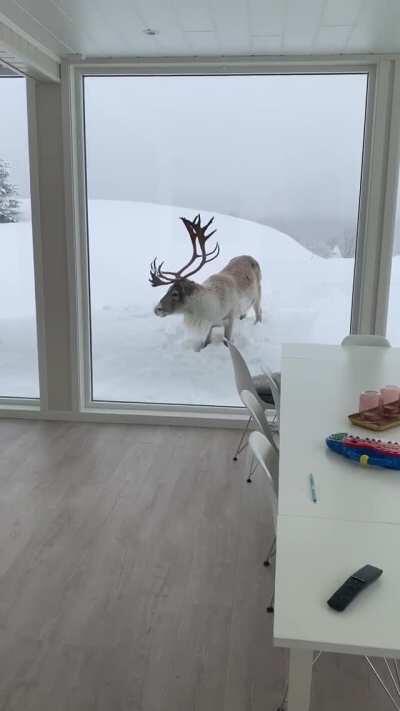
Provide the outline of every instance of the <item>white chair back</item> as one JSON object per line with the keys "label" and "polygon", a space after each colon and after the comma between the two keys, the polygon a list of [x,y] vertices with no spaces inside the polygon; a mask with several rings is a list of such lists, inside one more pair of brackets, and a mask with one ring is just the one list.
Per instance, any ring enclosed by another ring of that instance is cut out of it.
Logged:
{"label": "white chair back", "polygon": [[248,410],[261,433],[266,437],[276,452],[280,450],[279,449],[274,437],[272,430],[267,420],[263,406],[253,393],[246,389],[241,391],[240,396],[243,403]]}
{"label": "white chair back", "polygon": [[254,456],[266,475],[268,487],[268,497],[270,502],[273,521],[274,530],[276,533],[277,517],[277,498],[272,478],[267,465],[268,458],[268,454],[270,450],[270,446],[266,437],[261,432],[251,432],[249,439],[249,445]]}
{"label": "white chair back", "polygon": [[229,349],[233,367],[236,386],[239,396],[243,390],[250,391],[259,403],[259,399],[248,367],[243,357],[237,348],[227,339],[224,340],[225,344]]}
{"label": "white chair back", "polygon": [[390,342],[384,337],[379,335],[367,334],[359,334],[355,335],[351,334],[344,338],[341,344],[343,346],[364,346],[387,347],[391,347]]}

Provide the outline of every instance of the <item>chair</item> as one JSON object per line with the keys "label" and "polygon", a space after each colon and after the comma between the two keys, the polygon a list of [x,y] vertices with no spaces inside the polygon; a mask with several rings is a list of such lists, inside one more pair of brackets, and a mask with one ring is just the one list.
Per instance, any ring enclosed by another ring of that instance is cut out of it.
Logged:
{"label": "chair", "polygon": [[[244,390],[240,395],[243,403],[250,414],[250,420],[252,420],[260,432],[266,438],[270,445],[267,465],[272,474],[276,491],[278,491],[278,473],[279,449],[276,437],[265,415],[263,407],[254,395],[248,391]],[[250,458],[249,470],[246,480],[250,484],[259,463],[254,464],[254,458]]]}
{"label": "chair", "polygon": [[277,372],[272,372],[264,363],[263,368],[264,373],[262,377],[267,381],[271,390],[276,412],[276,419],[279,429],[280,411],[281,382],[281,374]]}
{"label": "chair", "polygon": [[[269,380],[267,376],[259,375],[253,378],[244,359],[239,350],[235,347],[231,341],[225,338],[224,343],[229,349],[233,367],[234,375],[237,391],[240,397],[242,390],[246,390],[252,393],[254,396],[263,406],[270,405],[274,406],[274,399]],[[237,461],[238,456],[243,450],[247,444],[245,441],[251,421],[251,417],[249,417],[247,424],[241,435],[239,442],[232,460]]]}
{"label": "chair", "polygon": [[277,516],[277,497],[276,488],[272,477],[268,467],[268,462],[270,450],[270,445],[268,440],[265,435],[258,431],[253,431],[249,437],[249,445],[254,456],[260,466],[266,475],[268,484],[268,497],[270,501],[274,533],[276,532]]}
{"label": "chair", "polygon": [[[250,434],[249,441],[249,445],[253,455],[259,465],[264,472],[267,478],[268,496],[271,509],[273,525],[273,539],[266,558],[264,565],[269,566],[271,557],[275,548],[277,520],[277,499],[276,486],[269,470],[268,465],[269,456],[271,449],[268,439],[261,432],[255,431]],[[273,592],[271,600],[267,608],[267,612],[273,612],[274,592]]]}
{"label": "chair", "polygon": [[276,453],[279,453],[279,447],[271,427],[267,420],[263,406],[255,395],[247,389],[243,389],[240,393],[241,400],[250,413],[250,419],[252,419],[260,432],[264,435]]}
{"label": "chair", "polygon": [[367,334],[362,334],[356,335],[350,334],[343,339],[341,345],[344,346],[365,346],[386,347],[390,347],[391,345],[389,341],[384,337],[379,335]]}

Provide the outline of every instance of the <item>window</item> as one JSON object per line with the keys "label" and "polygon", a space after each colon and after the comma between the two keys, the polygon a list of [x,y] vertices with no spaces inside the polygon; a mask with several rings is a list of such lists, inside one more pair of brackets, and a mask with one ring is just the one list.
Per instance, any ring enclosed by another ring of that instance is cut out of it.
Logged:
{"label": "window", "polygon": [[35,398],[39,395],[36,330],[32,232],[31,223],[26,90],[26,82],[22,77],[0,77],[0,255],[0,397],[12,397]]}
{"label": "window", "polygon": [[394,233],[394,242],[389,299],[388,319],[387,328],[387,337],[393,345],[400,346],[400,310],[399,306],[400,302],[400,190],[398,190],[397,196],[396,213]]}
{"label": "window", "polygon": [[214,329],[211,345],[197,353],[192,349],[199,337],[185,327],[182,315],[159,319],[152,310],[167,288],[152,288],[148,281],[150,261],[157,256],[167,270],[177,270],[191,255],[191,246],[180,216],[192,219],[198,212],[206,223],[213,215],[216,234],[221,255],[192,278],[201,282],[237,255],[252,255],[261,265],[263,322],[254,326],[251,308],[245,319],[235,321],[234,338],[253,370],[259,370],[263,358],[272,369],[279,368],[281,344],[286,341],[338,342],[349,332],[362,160],[367,83],[367,74],[335,74],[208,76],[93,76],[84,78],[88,235],[92,366],[92,395],[94,400],[205,405],[237,405],[228,353],[222,344],[222,329]]}

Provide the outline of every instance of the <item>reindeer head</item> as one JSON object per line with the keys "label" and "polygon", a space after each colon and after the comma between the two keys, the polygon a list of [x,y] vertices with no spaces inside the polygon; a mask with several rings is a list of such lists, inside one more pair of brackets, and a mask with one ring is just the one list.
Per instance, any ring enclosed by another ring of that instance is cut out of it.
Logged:
{"label": "reindeer head", "polygon": [[[180,218],[185,226],[192,245],[192,255],[188,263],[176,272],[169,272],[162,269],[164,262],[157,265],[157,257],[151,263],[149,280],[153,287],[170,285],[169,289],[156,306],[154,311],[157,316],[163,317],[175,313],[184,313],[188,300],[197,287],[196,283],[189,279],[207,263],[212,261],[218,257],[220,249],[218,243],[210,252],[206,252],[206,242],[217,230],[213,230],[207,236],[206,232],[215,218],[211,218],[205,226],[201,226],[201,218],[198,214],[193,221],[183,217]],[[188,269],[195,264],[194,268]]]}

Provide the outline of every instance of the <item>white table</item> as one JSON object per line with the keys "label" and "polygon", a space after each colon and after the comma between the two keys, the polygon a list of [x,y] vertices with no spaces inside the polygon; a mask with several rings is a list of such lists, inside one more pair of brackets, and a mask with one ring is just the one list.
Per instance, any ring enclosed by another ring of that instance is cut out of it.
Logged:
{"label": "white table", "polygon": [[[400,473],[382,469],[362,468],[325,449],[325,437],[330,433],[350,430],[367,435],[366,431],[352,427],[346,414],[356,411],[360,391],[400,382],[400,349],[388,348],[301,345],[283,347],[280,440],[279,500],[275,594],[274,639],[276,645],[289,647],[291,651],[289,682],[289,711],[307,711],[309,705],[313,651],[332,651],[379,656],[400,657],[400,616],[398,612],[400,599]],[[326,604],[326,600],[353,571],[369,562],[383,568],[383,577],[367,590],[344,613],[335,613]],[[309,472],[314,474],[318,499],[316,504],[310,500]],[[400,427],[387,433],[387,439],[400,440]]]}

